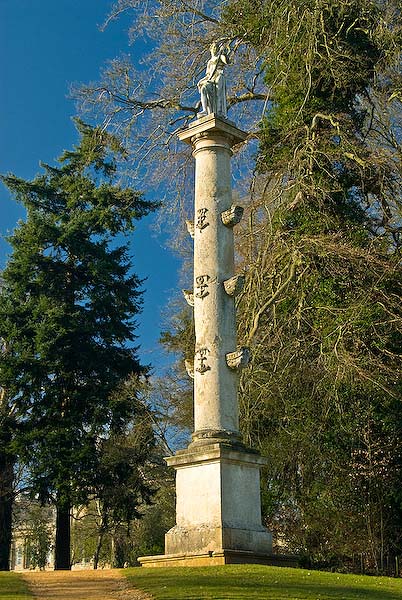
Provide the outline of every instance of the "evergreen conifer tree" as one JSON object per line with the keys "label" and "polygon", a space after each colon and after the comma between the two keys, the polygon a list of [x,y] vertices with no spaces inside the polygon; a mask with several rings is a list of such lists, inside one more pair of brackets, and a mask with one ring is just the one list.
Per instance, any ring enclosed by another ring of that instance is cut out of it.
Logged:
{"label": "evergreen conifer tree", "polygon": [[[8,449],[12,449],[28,467],[31,490],[42,502],[53,501],[57,509],[55,569],[70,569],[70,510],[75,503],[86,503],[96,484],[102,441],[111,434],[118,435],[135,413],[139,401],[138,392],[131,386],[131,393],[119,395],[114,392],[130,375],[145,376],[148,369],[140,364],[135,345],[135,317],[141,309],[141,281],[131,270],[127,244],[120,244],[119,235],[133,231],[135,221],[156,208],[156,204],[144,200],[139,193],[116,182],[116,161],[124,157],[124,150],[115,137],[77,121],[81,141],[74,150],[64,152],[55,168],[44,164],[44,174],[29,182],[10,175],[1,179],[27,210],[27,220],[20,223],[9,240],[13,251],[3,275],[4,287],[0,299],[0,337],[6,341],[0,364],[1,384],[7,394],[8,405],[16,419]],[[139,475],[140,490],[146,500],[148,487]]]}

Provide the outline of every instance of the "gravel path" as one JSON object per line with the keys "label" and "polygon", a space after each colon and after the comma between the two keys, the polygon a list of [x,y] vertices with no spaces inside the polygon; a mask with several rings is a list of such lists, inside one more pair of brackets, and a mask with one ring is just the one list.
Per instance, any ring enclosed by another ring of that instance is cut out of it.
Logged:
{"label": "gravel path", "polygon": [[23,576],[36,600],[152,600],[150,596],[141,591],[131,588],[125,578],[121,576],[118,570],[107,570],[36,572],[24,572]]}

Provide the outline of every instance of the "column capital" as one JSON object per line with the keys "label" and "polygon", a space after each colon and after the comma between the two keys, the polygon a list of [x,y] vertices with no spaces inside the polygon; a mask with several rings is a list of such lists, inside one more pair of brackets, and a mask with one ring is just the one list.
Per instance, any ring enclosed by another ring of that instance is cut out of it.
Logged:
{"label": "column capital", "polygon": [[231,121],[223,118],[214,114],[210,114],[196,120],[192,123],[184,130],[178,133],[178,136],[180,140],[189,144],[193,144],[199,134],[210,134],[212,138],[215,135],[223,136],[229,140],[230,147],[243,141],[247,138],[247,133],[237,128],[235,124]]}

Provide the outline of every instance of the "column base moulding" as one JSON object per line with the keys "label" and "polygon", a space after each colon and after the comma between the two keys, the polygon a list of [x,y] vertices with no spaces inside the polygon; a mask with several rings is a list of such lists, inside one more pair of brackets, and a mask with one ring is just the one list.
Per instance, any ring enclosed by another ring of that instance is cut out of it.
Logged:
{"label": "column base moulding", "polygon": [[255,451],[247,446],[242,442],[241,436],[238,432],[221,430],[206,429],[204,430],[198,430],[191,435],[192,440],[186,449],[178,450],[176,454],[178,455],[187,454],[199,450],[203,447],[219,444],[226,448],[230,448],[242,452],[248,452],[252,454],[259,454]]}
{"label": "column base moulding", "polygon": [[139,557],[138,561],[142,567],[152,568],[165,567],[181,567],[216,566],[230,564],[259,564],[271,566],[292,567],[297,568],[299,565],[299,557],[291,555],[269,554],[262,554],[254,552],[235,550],[224,550],[212,551],[204,553],[189,553],[171,554]]}

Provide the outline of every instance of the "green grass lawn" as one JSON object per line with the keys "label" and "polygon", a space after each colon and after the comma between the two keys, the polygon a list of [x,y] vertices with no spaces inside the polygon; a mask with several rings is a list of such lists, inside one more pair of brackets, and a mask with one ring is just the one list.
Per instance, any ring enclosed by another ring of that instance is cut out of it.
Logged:
{"label": "green grass lawn", "polygon": [[28,600],[34,597],[29,593],[29,592],[25,583],[19,574],[11,572],[0,572],[0,600]]}
{"label": "green grass lawn", "polygon": [[252,599],[267,600],[325,600],[329,599],[348,600],[402,600],[402,579],[349,575],[306,570],[255,565],[230,565],[218,567],[169,568],[140,568],[126,569],[121,572],[128,578],[132,585],[153,595],[156,600],[248,600]]}

